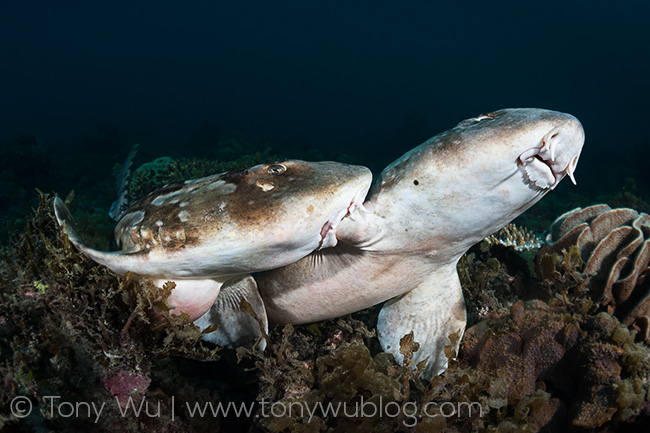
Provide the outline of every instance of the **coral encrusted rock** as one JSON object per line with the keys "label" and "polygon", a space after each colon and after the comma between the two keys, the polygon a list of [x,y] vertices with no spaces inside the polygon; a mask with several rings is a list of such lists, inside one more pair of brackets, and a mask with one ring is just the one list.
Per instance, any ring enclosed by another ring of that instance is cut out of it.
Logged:
{"label": "coral encrusted rock", "polygon": [[466,331],[459,357],[495,382],[503,384],[508,405],[515,406],[527,405],[532,397],[544,398],[545,412],[538,414],[539,418],[528,421],[547,431],[582,431],[599,428],[601,432],[616,431],[618,422],[631,426],[646,424],[650,412],[650,349],[644,344],[634,342],[635,332],[620,324],[617,319],[603,312],[591,317],[568,313],[561,305],[551,306],[539,300],[514,303],[509,314],[501,318],[481,321]]}
{"label": "coral encrusted rock", "polygon": [[608,205],[601,204],[583,208],[577,208],[562,215],[552,224],[545,244],[537,254],[536,267],[539,274],[544,277],[541,262],[546,254],[562,254],[562,250],[568,251],[573,244],[579,248],[584,264],[583,272],[588,275],[585,283],[594,302],[600,302],[610,314],[614,315],[627,325],[633,325],[644,339],[648,339],[650,326],[650,242],[650,215],[626,208],[611,209]]}

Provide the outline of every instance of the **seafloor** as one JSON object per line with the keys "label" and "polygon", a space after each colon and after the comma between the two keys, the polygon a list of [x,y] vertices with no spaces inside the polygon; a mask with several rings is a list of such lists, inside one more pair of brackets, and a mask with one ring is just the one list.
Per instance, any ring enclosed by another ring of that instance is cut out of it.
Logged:
{"label": "seafloor", "polygon": [[[51,211],[52,191],[66,196],[72,184],[76,194],[67,197],[82,232],[94,246],[110,249],[112,223],[107,215],[119,166],[99,180],[96,169],[74,182],[83,170],[60,170],[72,161],[52,162],[35,136],[18,138],[3,156],[0,172],[3,213],[11,227],[4,233],[0,271],[0,429],[4,432],[78,431],[118,432],[137,431],[176,432],[494,432],[638,432],[650,429],[650,353],[648,336],[650,307],[650,219],[648,194],[630,178],[618,190],[593,198],[564,191],[554,192],[522,216],[509,230],[474,247],[458,266],[470,320],[458,354],[449,350],[450,368],[430,382],[420,379],[417,366],[402,367],[380,350],[375,331],[377,307],[327,322],[271,329],[266,352],[219,349],[201,342],[199,331],[169,315],[157,292],[146,283],[118,277],[76,252],[57,227]],[[220,153],[206,159],[158,158],[164,155],[148,155],[138,163],[130,189],[138,197],[165,183],[251,165],[277,158],[267,143],[252,143],[233,135],[219,144]],[[542,246],[521,227],[542,234],[562,213],[579,206],[587,210],[567,215],[551,229],[553,243]],[[361,162],[348,155],[289,155],[293,157]],[[47,193],[36,193],[36,173],[53,179]],[[401,348],[407,360],[419,346],[405,335]],[[167,318],[165,322],[151,319],[152,311]],[[589,207],[597,203],[608,203],[608,207]]]}

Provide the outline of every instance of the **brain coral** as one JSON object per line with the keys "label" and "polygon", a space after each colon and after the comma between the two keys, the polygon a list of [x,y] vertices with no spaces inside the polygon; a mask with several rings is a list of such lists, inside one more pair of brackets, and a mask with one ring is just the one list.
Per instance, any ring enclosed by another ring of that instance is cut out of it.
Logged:
{"label": "brain coral", "polygon": [[537,273],[543,276],[541,261],[545,254],[560,254],[574,244],[578,247],[585,265],[583,271],[589,275],[585,282],[593,300],[600,301],[610,314],[617,316],[624,324],[632,325],[640,331],[642,338],[647,339],[650,326],[650,246],[650,215],[626,208],[611,209],[608,205],[601,204],[583,208],[577,208],[562,215],[552,224],[545,244],[537,254],[536,263]]}

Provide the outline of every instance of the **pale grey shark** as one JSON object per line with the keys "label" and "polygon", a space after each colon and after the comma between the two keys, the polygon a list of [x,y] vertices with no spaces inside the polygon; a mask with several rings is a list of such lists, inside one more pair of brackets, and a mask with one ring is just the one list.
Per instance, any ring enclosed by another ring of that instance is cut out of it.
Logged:
{"label": "pale grey shark", "polygon": [[[392,163],[380,174],[364,203],[336,227],[335,234],[339,241],[335,247],[319,250],[291,265],[255,275],[270,322],[277,324],[303,324],[345,315],[386,301],[378,317],[378,336],[384,350],[391,353],[402,363],[399,340],[411,331],[421,347],[414,357],[416,363],[428,358],[424,377],[430,377],[445,370],[447,365],[444,347],[451,344],[450,336],[454,334],[460,340],[466,325],[466,312],[456,267],[459,258],[473,245],[504,226],[534,204],[555,187],[566,174],[572,179],[584,141],[584,133],[580,122],[571,115],[540,109],[505,109],[463,121],[455,127],[428,140]],[[207,316],[215,313],[211,308],[200,324],[204,327],[211,322]]]}

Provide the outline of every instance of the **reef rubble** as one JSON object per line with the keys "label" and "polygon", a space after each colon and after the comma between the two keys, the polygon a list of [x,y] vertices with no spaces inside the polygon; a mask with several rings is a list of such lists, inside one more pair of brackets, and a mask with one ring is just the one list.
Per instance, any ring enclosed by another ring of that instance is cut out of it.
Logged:
{"label": "reef rubble", "polygon": [[[536,261],[533,254],[486,243],[474,248],[458,265],[471,320],[457,355],[449,347],[450,369],[428,382],[421,379],[422,366],[409,361],[419,348],[412,335],[402,337],[401,351],[407,361],[403,367],[381,350],[374,332],[377,308],[317,324],[272,328],[266,352],[241,348],[234,352],[201,343],[199,330],[168,314],[165,304],[152,286],[116,276],[77,253],[54,223],[49,195],[40,195],[40,206],[28,220],[23,233],[13,235],[0,260],[0,428],[10,432],[61,431],[113,431],[389,432],[544,432],[563,431],[588,432],[639,431],[650,426],[650,349],[637,329],[629,328],[588,286],[594,278],[579,247],[568,243],[558,250],[541,249]],[[181,406],[221,403],[251,404],[252,411],[246,416],[190,416]],[[107,406],[97,421],[91,413],[80,417],[64,416],[67,405],[90,401]],[[28,418],[19,418],[12,410],[12,400],[25,396],[36,410]],[[160,409],[149,416],[121,412],[145,401]],[[54,404],[50,396],[62,396]]]}

